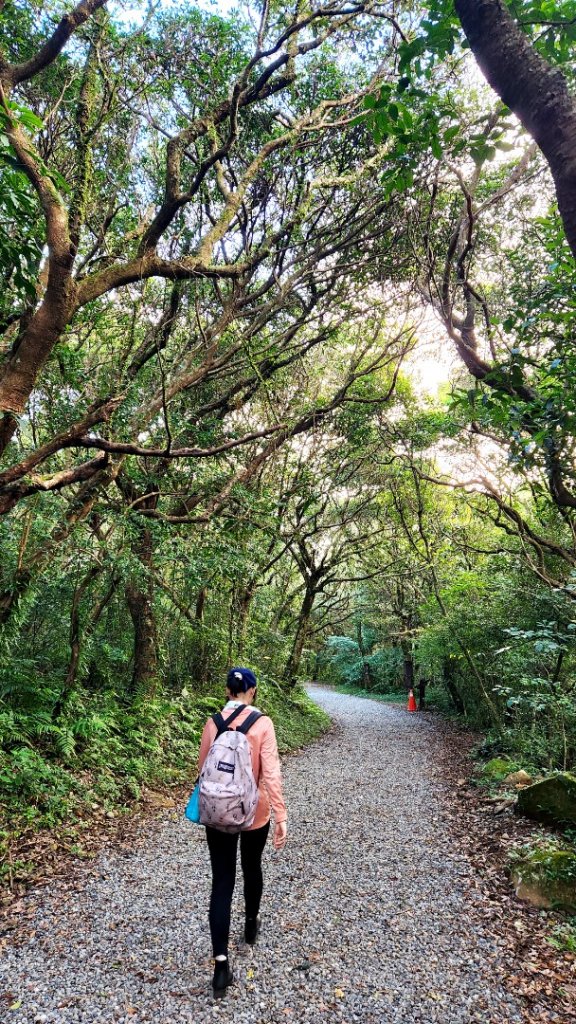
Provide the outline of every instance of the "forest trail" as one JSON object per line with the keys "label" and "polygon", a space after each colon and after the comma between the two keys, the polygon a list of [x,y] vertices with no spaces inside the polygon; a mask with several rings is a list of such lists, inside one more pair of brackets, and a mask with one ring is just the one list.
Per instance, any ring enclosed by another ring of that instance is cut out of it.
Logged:
{"label": "forest trail", "polygon": [[514,1024],[524,1018],[502,984],[498,923],[476,909],[477,882],[465,858],[454,849],[444,821],[451,809],[436,755],[447,742],[430,716],[409,716],[404,709],[313,687],[312,696],[335,718],[337,729],[285,763],[285,785],[290,818],[290,843],[282,854],[266,853],[262,935],[254,950],[240,943],[241,898],[235,893],[231,953],[237,981],[224,1001],[215,1004],[210,996],[211,962],[206,914],[209,886],[208,860],[202,831],[177,816],[160,824],[143,845],[128,853],[103,854],[72,891],[68,880],[31,896],[37,907],[34,937],[5,951],[0,966],[0,992],[12,992],[14,1009],[1,1011],[14,1024],[104,1024],[153,1021],[157,1024],[199,1024],[220,1019],[237,1024],[278,1024],[292,1021],[379,1024]]}

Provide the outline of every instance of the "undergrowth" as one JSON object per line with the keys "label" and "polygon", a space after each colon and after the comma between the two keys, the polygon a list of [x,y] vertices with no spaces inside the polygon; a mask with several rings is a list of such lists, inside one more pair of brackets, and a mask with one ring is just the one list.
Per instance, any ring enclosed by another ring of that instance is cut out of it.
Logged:
{"label": "undergrowth", "polygon": [[576,953],[576,916],[570,916],[565,921],[556,925],[553,930],[551,936],[548,940],[553,947],[562,952]]}
{"label": "undergrowth", "polygon": [[[142,786],[161,787],[179,785],[194,778],[202,729],[207,717],[223,706],[224,695],[220,687],[200,694],[184,690],[177,696],[157,696],[122,706],[113,692],[96,695],[82,690],[75,692],[54,724],[45,710],[15,712],[0,701],[0,883],[24,879],[29,867],[9,856],[13,844],[22,836],[46,830],[55,835],[62,834],[74,844],[75,826],[101,814],[116,815],[128,811],[141,795]],[[329,726],[329,717],[299,688],[288,693],[273,684],[259,681],[258,706],[274,720],[280,751],[298,748],[323,732]]]}

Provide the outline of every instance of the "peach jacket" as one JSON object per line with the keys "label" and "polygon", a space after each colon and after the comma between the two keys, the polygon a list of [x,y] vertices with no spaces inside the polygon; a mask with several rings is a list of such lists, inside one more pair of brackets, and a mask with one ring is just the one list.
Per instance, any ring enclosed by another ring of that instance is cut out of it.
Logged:
{"label": "peach jacket", "polygon": [[[249,730],[247,737],[250,747],[254,776],[258,783],[259,798],[253,824],[247,831],[263,827],[269,820],[272,806],[276,823],[287,821],[287,813],[282,791],[281,771],[274,725],[269,717],[263,716]],[[217,730],[213,720],[209,719],[204,728],[201,740],[199,755],[199,771],[201,771],[208,752],[216,736]],[[235,720],[232,729],[241,724],[255,708],[246,704],[246,709]],[[239,704],[231,700],[222,711],[222,716],[226,720]]]}

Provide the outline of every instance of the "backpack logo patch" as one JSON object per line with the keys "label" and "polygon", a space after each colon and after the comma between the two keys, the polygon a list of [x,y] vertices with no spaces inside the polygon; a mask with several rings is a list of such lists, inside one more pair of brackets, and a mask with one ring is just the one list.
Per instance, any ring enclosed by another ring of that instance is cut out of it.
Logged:
{"label": "backpack logo patch", "polygon": [[217,765],[218,772],[220,771],[232,774],[234,773],[234,765],[223,761],[219,761]]}

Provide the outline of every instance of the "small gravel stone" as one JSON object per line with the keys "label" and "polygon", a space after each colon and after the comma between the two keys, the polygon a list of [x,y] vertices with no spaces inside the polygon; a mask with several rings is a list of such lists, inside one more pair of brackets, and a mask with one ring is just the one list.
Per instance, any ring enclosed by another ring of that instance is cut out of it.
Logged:
{"label": "small gravel stone", "polygon": [[213,1002],[210,985],[212,968],[207,916],[210,875],[203,830],[186,822],[179,813],[150,831],[149,843],[127,856],[121,852],[102,854],[83,888],[74,892],[62,881],[31,897],[38,907],[33,938],[4,950],[0,967],[0,991],[13,993],[14,1000],[4,1019],[16,1024],[141,1024],[200,1024],[222,1020],[243,1024],[284,1024],[304,1020],[310,1024],[475,1024],[521,1024],[521,1009],[501,984],[502,941],[486,907],[480,916],[473,904],[474,879],[466,859],[453,848],[444,827],[446,794],[436,755],[445,740],[430,717],[410,715],[402,709],[313,687],[311,693],[336,721],[338,729],[284,763],[290,834],[285,852],[266,851],[262,933],[255,949],[243,945],[241,884],[235,893],[230,953],[236,979],[225,1000]]}

